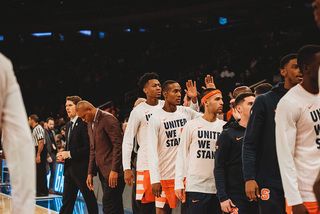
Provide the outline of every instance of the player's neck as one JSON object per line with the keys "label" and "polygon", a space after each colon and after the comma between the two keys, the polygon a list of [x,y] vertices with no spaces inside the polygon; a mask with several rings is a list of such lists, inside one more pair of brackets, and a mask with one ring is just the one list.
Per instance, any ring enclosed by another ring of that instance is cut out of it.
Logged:
{"label": "player's neck", "polygon": [[242,118],[244,117],[242,116],[239,122],[238,122],[240,126],[241,126],[245,128],[247,128],[248,120],[250,118],[244,118],[246,117]]}
{"label": "player's neck", "polygon": [[319,93],[319,89],[318,82],[316,81],[312,81],[307,78],[304,78],[301,84],[302,87],[307,91],[312,94],[317,94]]}
{"label": "player's neck", "polygon": [[32,126],[32,128],[35,128],[38,124],[39,123],[34,123]]}
{"label": "player's neck", "polygon": [[159,101],[158,98],[154,97],[147,97],[147,99],[146,103],[151,106],[159,105],[158,104]]}
{"label": "player's neck", "polygon": [[163,110],[167,112],[175,112],[177,110],[177,106],[166,102],[165,103],[163,107]]}
{"label": "player's neck", "polygon": [[205,111],[204,115],[202,117],[203,119],[209,122],[215,122],[217,118],[217,114],[215,113],[210,113]]}

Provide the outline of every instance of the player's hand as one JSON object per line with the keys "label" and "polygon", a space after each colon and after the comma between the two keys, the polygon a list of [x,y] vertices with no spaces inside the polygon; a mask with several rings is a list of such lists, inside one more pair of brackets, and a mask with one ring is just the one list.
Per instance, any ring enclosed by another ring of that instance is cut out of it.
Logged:
{"label": "player's hand", "polygon": [[41,160],[40,155],[37,155],[36,158],[36,162],[37,164],[41,163]]}
{"label": "player's hand", "polygon": [[155,195],[157,197],[161,197],[162,189],[162,187],[160,183],[156,183],[152,184],[152,191],[153,195]]}
{"label": "player's hand", "polygon": [[47,161],[48,163],[52,163],[52,161],[53,161],[51,157],[49,157],[51,156],[47,157]]}
{"label": "player's hand", "polygon": [[185,203],[185,189],[177,189],[179,190],[175,190],[175,194],[179,200],[183,203]]}
{"label": "player's hand", "polygon": [[135,183],[135,178],[133,173],[132,170],[128,169],[124,171],[124,179],[125,183],[131,187],[132,187],[133,183]]}
{"label": "player's hand", "polygon": [[300,204],[292,206],[292,214],[307,214],[309,213],[306,208],[303,204]]}
{"label": "player's hand", "polygon": [[196,81],[192,82],[192,80],[188,80],[186,83],[186,85],[187,89],[185,91],[186,95],[190,97],[193,103],[196,103],[197,101],[197,96],[198,94],[196,86]]}
{"label": "player's hand", "polygon": [[90,191],[94,191],[95,187],[94,189],[93,182],[93,178],[92,174],[88,174],[86,182],[87,186]]}
{"label": "player's hand", "polygon": [[233,116],[236,120],[241,119],[240,113],[235,109],[237,108],[232,108],[232,114]]}
{"label": "player's hand", "polygon": [[111,170],[109,177],[109,185],[111,188],[115,188],[117,185],[118,176],[118,172],[113,171]]}
{"label": "player's hand", "polygon": [[233,210],[231,209],[236,207],[229,198],[228,200],[226,200],[220,203],[221,207],[221,210],[226,213],[230,213],[230,212]]}
{"label": "player's hand", "polygon": [[260,198],[259,188],[255,180],[250,180],[245,183],[245,190],[247,197],[251,200],[258,201],[258,198]]}
{"label": "player's hand", "polygon": [[205,88],[204,86],[201,88],[206,89],[210,88],[215,89],[216,87],[214,83],[213,77],[209,75],[208,74],[205,78]]}

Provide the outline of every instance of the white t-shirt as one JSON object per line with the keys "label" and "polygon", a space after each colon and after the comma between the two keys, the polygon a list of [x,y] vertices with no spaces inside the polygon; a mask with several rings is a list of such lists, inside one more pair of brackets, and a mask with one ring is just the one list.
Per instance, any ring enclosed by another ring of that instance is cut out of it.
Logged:
{"label": "white t-shirt", "polygon": [[214,168],[214,153],[216,150],[216,143],[219,136],[223,129],[223,125],[227,122],[217,119],[213,122],[210,122],[200,117],[188,122],[185,126],[183,130],[176,160],[175,181],[175,189],[184,189],[183,181],[186,176],[186,191],[191,192],[198,192],[215,194],[216,190],[214,176],[213,172]]}
{"label": "white t-shirt", "polygon": [[0,53],[0,127],[2,131],[3,147],[5,151],[7,163],[10,171],[12,188],[12,214],[29,213],[34,213],[35,189],[35,150],[31,134],[30,128],[28,124],[26,112],[18,83],[14,74],[11,62]]}
{"label": "white t-shirt", "polygon": [[150,173],[151,183],[158,183],[162,180],[170,180],[175,178],[175,163],[177,151],[178,146],[180,142],[180,136],[184,125],[190,120],[203,115],[189,108],[181,106],[177,106],[177,110],[174,112],[167,112],[162,109],[159,109],[155,111],[149,122],[147,137],[148,139],[148,151],[149,169]]}
{"label": "white t-shirt", "polygon": [[300,204],[304,202],[315,202],[316,200],[313,190],[313,185],[320,169],[320,94],[315,95],[308,92],[299,84],[289,90],[289,91],[280,101],[277,106],[275,119],[276,123],[276,146],[282,181],[286,199],[289,206]]}
{"label": "white t-shirt", "polygon": [[131,153],[133,148],[133,140],[136,135],[137,141],[139,145],[137,160],[137,171],[148,170],[148,158],[147,154],[148,150],[147,141],[147,134],[148,122],[151,116],[156,109],[160,109],[164,104],[164,100],[159,100],[158,105],[154,106],[149,105],[145,102],[138,105],[131,111],[130,115],[124,136],[122,148],[123,168],[125,170],[130,168],[131,157]]}

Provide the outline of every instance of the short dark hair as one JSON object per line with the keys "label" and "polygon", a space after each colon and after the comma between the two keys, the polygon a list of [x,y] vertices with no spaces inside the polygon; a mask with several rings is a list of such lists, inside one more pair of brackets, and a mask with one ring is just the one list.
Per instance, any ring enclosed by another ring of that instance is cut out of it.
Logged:
{"label": "short dark hair", "polygon": [[35,121],[37,124],[39,121],[39,117],[35,114],[33,114],[29,116],[30,119]]}
{"label": "short dark hair", "polygon": [[256,96],[252,93],[242,93],[238,95],[235,100],[235,106],[236,106],[242,103],[246,97],[250,97],[251,96],[255,97]]}
{"label": "short dark hair", "polygon": [[162,91],[165,92],[163,91],[168,91],[169,90],[169,86],[172,84],[177,83],[179,83],[173,80],[168,80],[164,82],[162,86]]}
{"label": "short dark hair", "polygon": [[301,72],[303,72],[303,66],[305,65],[309,65],[314,59],[316,53],[320,52],[320,46],[316,45],[306,45],[302,47],[301,47],[298,52],[297,62]]}
{"label": "short dark hair", "polygon": [[65,131],[66,129],[66,125],[65,125],[61,127],[60,130],[61,132],[61,130]]}
{"label": "short dark hair", "polygon": [[48,124],[49,119],[50,120],[54,121],[54,118],[50,117],[48,117],[46,121]]}
{"label": "short dark hair", "polygon": [[282,58],[280,61],[280,69],[284,69],[284,67],[291,61],[289,60],[296,59],[297,59],[298,55],[296,53],[293,53],[289,54],[283,57]]}
{"label": "short dark hair", "polygon": [[141,89],[143,89],[148,81],[152,79],[156,79],[159,80],[159,77],[157,73],[153,72],[149,73],[146,73],[142,76],[140,78],[138,84]]}
{"label": "short dark hair", "polygon": [[66,101],[69,101],[67,100],[72,101],[76,106],[78,102],[82,101],[82,98],[78,96],[74,95],[76,96],[68,96],[66,97]]}
{"label": "short dark hair", "polygon": [[208,89],[204,89],[201,94],[201,99],[208,94],[213,91],[217,89],[210,88],[206,88]]}
{"label": "short dark hair", "polygon": [[254,92],[255,91],[257,95],[263,94],[269,91],[270,91],[273,86],[269,83],[263,83],[261,84],[260,84],[254,88]]}

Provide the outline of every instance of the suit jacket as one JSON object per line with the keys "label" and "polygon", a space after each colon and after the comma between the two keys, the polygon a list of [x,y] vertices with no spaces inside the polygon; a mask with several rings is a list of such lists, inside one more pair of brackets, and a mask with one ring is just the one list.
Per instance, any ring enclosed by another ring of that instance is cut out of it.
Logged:
{"label": "suit jacket", "polygon": [[75,123],[71,132],[69,133],[69,129],[71,128],[71,122],[68,122],[66,126],[66,146],[65,150],[67,151],[68,144],[71,157],[71,159],[66,159],[65,162],[65,171],[69,168],[71,169],[76,177],[86,178],[87,177],[89,158],[90,147],[90,143],[87,128],[87,123],[86,123],[80,118],[78,118]]}
{"label": "suit jacket", "polygon": [[90,157],[88,173],[89,174],[97,175],[96,174],[99,169],[105,179],[108,179],[111,170],[117,172],[119,176],[123,176],[122,161],[122,133],[119,121],[111,114],[107,112],[97,109],[97,113],[94,123],[93,121],[94,127],[92,131],[92,123],[88,123],[88,131],[90,139]]}
{"label": "suit jacket", "polygon": [[55,140],[52,143],[52,141],[49,135],[50,131],[53,135],[54,139],[55,139],[55,132],[52,130],[50,130],[44,129],[45,135],[44,137],[45,145],[47,149],[47,154],[48,152],[47,157],[51,156],[50,157],[54,160],[55,158],[56,160],[57,148]]}

